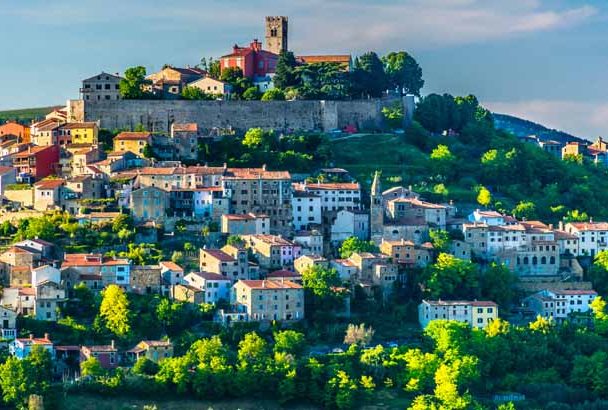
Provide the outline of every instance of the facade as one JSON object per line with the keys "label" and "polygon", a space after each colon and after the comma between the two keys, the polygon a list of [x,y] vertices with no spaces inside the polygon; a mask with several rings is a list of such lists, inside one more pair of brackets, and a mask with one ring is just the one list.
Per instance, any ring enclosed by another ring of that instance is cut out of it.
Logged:
{"label": "facade", "polygon": [[292,202],[293,218],[293,223],[295,230],[307,230],[314,226],[318,226],[322,224],[321,205],[321,197],[317,195],[307,192],[294,189]]}
{"label": "facade", "polygon": [[382,241],[380,245],[380,251],[384,254],[391,257],[396,263],[405,265],[407,267],[417,267],[422,268],[433,262],[433,246],[429,242],[422,245],[417,245],[410,241],[403,240],[398,241]]}
{"label": "facade", "polygon": [[267,16],[265,19],[265,38],[267,50],[278,55],[282,52],[288,51],[288,18],[285,16]]}
{"label": "facade", "polygon": [[145,145],[152,145],[152,134],[148,132],[120,132],[113,140],[113,150],[117,152],[118,151],[129,151],[139,156],[143,156]]}
{"label": "facade", "polygon": [[37,180],[44,178],[56,172],[56,168],[59,163],[59,147],[56,145],[48,146],[31,146],[26,150],[18,153],[13,156],[13,166],[17,169],[17,178],[30,178]]}
{"label": "facade", "polygon": [[103,72],[95,76],[86,79],[82,81],[82,86],[80,90],[81,99],[85,101],[93,103],[97,101],[116,100],[121,99],[119,85],[123,77]]}
{"label": "facade", "polygon": [[366,211],[358,210],[350,210],[342,209],[336,213],[336,215],[332,222],[331,227],[330,239],[332,243],[342,242],[352,236],[353,236],[366,241],[369,237],[369,215]]}
{"label": "facade", "polygon": [[279,236],[269,235],[246,235],[241,238],[245,241],[247,247],[251,249],[259,261],[260,267],[268,269],[294,266],[293,265],[294,260],[300,256],[302,252],[302,247],[295,243]]}
{"label": "facade", "polygon": [[232,281],[227,277],[220,274],[208,272],[192,272],[185,276],[184,279],[185,283],[202,291],[204,296],[204,303],[215,304],[222,300],[228,302],[230,301],[230,296]]}
{"label": "facade", "polygon": [[294,234],[293,242],[301,246],[302,248],[302,254],[324,254],[324,247],[323,236],[320,231],[314,230],[311,231],[299,231]]}
{"label": "facade", "polygon": [[414,198],[398,198],[388,202],[387,210],[391,218],[395,219],[413,217],[423,217],[428,225],[442,229],[446,229],[447,211],[447,207],[442,205],[427,202]]}
{"label": "facade", "polygon": [[201,272],[209,272],[219,274],[229,279],[233,282],[244,279],[250,279],[251,275],[247,252],[245,248],[239,248],[229,245],[227,245],[221,249],[201,249],[199,255],[199,267]]}
{"label": "facade", "polygon": [[156,363],[158,363],[167,358],[173,357],[174,351],[173,345],[169,340],[165,341],[161,340],[142,340],[134,347],[126,352],[127,354],[132,356],[133,362],[143,357]]}
{"label": "facade", "polygon": [[418,309],[420,325],[425,329],[432,320],[451,320],[469,324],[473,327],[480,328],[484,328],[492,321],[498,318],[498,307],[496,303],[489,301],[441,301],[423,300]]}
{"label": "facade", "polygon": [[597,292],[590,290],[542,290],[524,299],[523,303],[525,307],[533,311],[537,316],[558,321],[562,321],[567,319],[572,315],[589,313],[591,309],[590,305],[597,296]]}
{"label": "facade", "polygon": [[608,222],[598,222],[590,221],[588,222],[572,222],[565,225],[564,230],[568,233],[577,237],[579,251],[574,255],[588,255],[593,257],[601,251],[608,249]]}
{"label": "facade", "polygon": [[17,312],[4,306],[0,306],[0,335],[2,339],[8,339],[12,340],[16,338],[17,334],[16,325],[17,316]]}
{"label": "facade", "polygon": [[222,180],[223,193],[230,201],[231,214],[244,214],[251,213],[268,215],[270,219],[270,233],[288,235],[292,229],[292,200],[291,177],[288,171],[268,171],[265,166],[261,168],[230,168],[226,170]]}
{"label": "facade", "polygon": [[235,44],[231,53],[220,57],[220,68],[222,73],[229,68],[239,68],[245,77],[253,79],[266,77],[270,74],[274,74],[279,55],[262,49],[262,43],[255,39],[248,46],[242,47]]}
{"label": "facade", "polygon": [[146,221],[151,220],[159,222],[163,222],[167,211],[169,208],[169,197],[167,192],[159,188],[153,187],[147,187],[131,191],[129,203],[133,218],[137,221]]}
{"label": "facade", "polygon": [[80,357],[81,363],[92,357],[96,358],[104,369],[113,369],[117,367],[119,363],[118,349],[116,348],[113,339],[109,345],[82,346],[80,350]]}
{"label": "facade", "polygon": [[197,88],[204,92],[208,94],[220,96],[224,96],[228,97],[232,92],[232,86],[225,82],[207,76],[195,81],[191,82],[186,86]]}
{"label": "facade", "polygon": [[170,131],[170,138],[169,140],[173,146],[174,150],[174,159],[182,161],[194,161],[198,159],[198,151],[199,131],[197,123],[172,123]]}
{"label": "facade", "polygon": [[266,235],[270,233],[270,218],[265,215],[258,215],[251,213],[247,214],[223,214],[221,217],[221,232],[230,235],[247,235],[264,234]]}
{"label": "facade", "polygon": [[13,121],[6,121],[4,124],[0,125],[0,140],[5,141],[8,137],[12,136],[17,137],[18,142],[29,143],[30,141],[30,128],[17,122]]}
{"label": "facade", "polygon": [[85,123],[70,123],[62,125],[59,129],[60,139],[62,136],[65,143],[59,145],[77,144],[98,145],[98,134],[99,130],[98,125],[94,122],[87,122]]}
{"label": "facade", "polygon": [[331,211],[348,210],[358,210],[362,208],[361,199],[361,186],[357,183],[303,183],[295,186],[296,190],[301,191],[318,196],[321,200],[321,211],[324,213]]}
{"label": "facade", "polygon": [[9,353],[17,358],[21,360],[27,358],[32,349],[33,345],[37,345],[41,346],[50,353],[52,358],[54,356],[53,345],[52,341],[49,339],[49,335],[45,333],[43,338],[36,338],[31,333],[29,338],[18,338],[9,344]]}
{"label": "facade", "polygon": [[307,269],[317,265],[325,268],[329,267],[329,260],[319,254],[305,254],[294,260],[294,267],[295,271],[301,275]]}
{"label": "facade", "polygon": [[304,319],[304,290],[302,286],[296,283],[288,281],[254,280],[248,280],[244,281],[238,281],[233,287],[232,302],[239,313],[246,313],[250,321],[273,320],[295,321]]}
{"label": "facade", "polygon": [[187,67],[183,68],[170,66],[166,65],[158,72],[149,75],[147,78],[151,83],[148,90],[155,94],[160,96],[164,99],[179,99],[184,88],[188,84],[202,78],[207,74],[205,71],[195,67]]}

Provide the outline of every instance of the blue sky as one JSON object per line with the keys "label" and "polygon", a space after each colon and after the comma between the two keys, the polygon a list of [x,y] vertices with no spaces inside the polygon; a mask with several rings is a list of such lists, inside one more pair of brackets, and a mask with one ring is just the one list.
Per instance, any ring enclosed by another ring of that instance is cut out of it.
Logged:
{"label": "blue sky", "polygon": [[132,65],[145,65],[150,73],[166,63],[177,65],[197,64],[202,56],[217,56],[227,53],[235,42],[245,44],[255,37],[263,39],[263,19],[265,15],[288,15],[290,19],[290,48],[298,54],[378,51],[407,50],[417,58],[423,69],[426,82],[423,92],[474,93],[488,107],[499,112],[511,113],[589,138],[605,135],[608,128],[608,51],[608,6],[605,2],[586,0],[260,0],[255,2],[242,0],[175,0],[163,3],[147,0],[53,0],[0,0],[0,74],[5,81],[0,90],[0,109],[6,109],[58,104],[78,96],[79,81],[100,71],[119,72]]}

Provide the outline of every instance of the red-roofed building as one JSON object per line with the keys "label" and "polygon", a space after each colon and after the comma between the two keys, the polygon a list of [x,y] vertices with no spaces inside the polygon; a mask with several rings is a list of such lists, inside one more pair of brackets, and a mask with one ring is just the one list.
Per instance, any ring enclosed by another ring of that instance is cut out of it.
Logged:
{"label": "red-roofed building", "polygon": [[0,140],[3,141],[9,136],[16,136],[19,142],[28,143],[30,142],[30,128],[27,126],[18,123],[14,121],[8,121],[0,126]]}
{"label": "red-roofed building", "polygon": [[233,287],[233,294],[232,299],[237,312],[242,313],[246,313],[249,321],[274,320],[280,320],[291,321],[304,319],[304,290],[301,284],[286,280],[282,281],[266,280],[243,280],[237,282]]}
{"label": "red-roofed building", "polygon": [[55,173],[57,167],[59,163],[59,157],[60,151],[58,145],[52,145],[48,146],[31,146],[25,151],[19,152],[13,156],[13,165],[17,170],[18,179],[28,179],[39,180]]}
{"label": "red-roofed building", "polygon": [[142,156],[144,151],[145,146],[152,143],[152,134],[148,132],[122,132],[113,138],[113,147],[114,151],[129,151],[137,155]]}
{"label": "red-roofed building", "polygon": [[96,358],[104,369],[112,369],[117,367],[119,361],[117,348],[116,348],[113,339],[109,345],[82,346],[80,350],[80,357],[81,363],[92,357]]}
{"label": "red-roofed building", "polygon": [[274,73],[279,55],[262,49],[262,43],[255,39],[247,47],[241,47],[235,44],[231,53],[220,57],[220,68],[222,72],[229,68],[240,68],[244,76],[250,78],[255,78],[264,77]]}

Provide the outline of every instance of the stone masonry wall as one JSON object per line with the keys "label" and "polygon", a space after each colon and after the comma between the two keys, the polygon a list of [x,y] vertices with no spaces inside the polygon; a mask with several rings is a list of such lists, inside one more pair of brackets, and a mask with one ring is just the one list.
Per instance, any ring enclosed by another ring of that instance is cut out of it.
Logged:
{"label": "stone masonry wall", "polygon": [[196,122],[202,130],[207,130],[216,127],[224,128],[229,126],[240,131],[255,127],[279,130],[299,129],[304,130],[322,130],[327,131],[353,124],[359,128],[371,128],[380,127],[383,121],[381,111],[382,107],[395,104],[403,104],[403,100],[397,98],[344,101],[197,101],[175,100],[122,100],[91,102],[84,102],[80,100],[71,100],[67,103],[71,121],[99,121],[101,128],[112,129],[133,129],[139,124],[143,124],[149,131],[168,132],[171,123]]}

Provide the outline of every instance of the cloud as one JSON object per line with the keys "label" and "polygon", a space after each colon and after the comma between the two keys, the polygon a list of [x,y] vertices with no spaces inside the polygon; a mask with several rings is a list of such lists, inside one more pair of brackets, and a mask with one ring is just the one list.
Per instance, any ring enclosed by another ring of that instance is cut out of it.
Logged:
{"label": "cloud", "polygon": [[608,128],[608,101],[596,102],[586,102],[563,100],[532,100],[519,102],[484,102],[483,105],[494,112],[508,114],[539,123],[547,127],[564,131],[583,138],[593,139],[601,135],[606,135]]}
{"label": "cloud", "polygon": [[51,25],[100,23],[141,24],[150,23],[150,29],[166,30],[171,28],[192,31],[201,29],[233,32],[236,39],[245,36],[244,29],[257,31],[249,36],[262,34],[261,20],[265,14],[281,14],[290,16],[292,45],[304,51],[365,51],[371,49],[383,50],[396,46],[420,49],[462,44],[484,42],[578,25],[598,14],[598,9],[590,5],[566,8],[558,8],[553,0],[309,0],[263,0],[259,2],[244,0],[221,1],[217,0],[175,0],[167,7],[152,7],[148,1],[138,0],[123,2],[116,0],[77,2],[73,0],[57,0],[37,7],[26,2],[7,11],[34,23]]}

